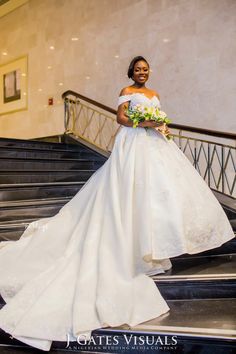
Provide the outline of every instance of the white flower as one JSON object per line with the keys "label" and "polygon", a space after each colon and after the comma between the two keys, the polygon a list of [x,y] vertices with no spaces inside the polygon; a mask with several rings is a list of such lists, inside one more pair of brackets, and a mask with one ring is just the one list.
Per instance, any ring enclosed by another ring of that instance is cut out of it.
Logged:
{"label": "white flower", "polygon": [[163,119],[167,117],[167,114],[163,111],[159,111],[159,117]]}

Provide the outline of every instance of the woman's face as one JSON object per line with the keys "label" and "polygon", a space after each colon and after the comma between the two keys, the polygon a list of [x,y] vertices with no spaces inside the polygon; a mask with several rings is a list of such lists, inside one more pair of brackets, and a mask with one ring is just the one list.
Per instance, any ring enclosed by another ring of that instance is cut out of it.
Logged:
{"label": "woman's face", "polygon": [[141,60],[137,62],[136,62],[134,66],[134,70],[132,79],[137,83],[139,84],[143,84],[148,80],[149,74],[149,67],[147,63],[145,61]]}

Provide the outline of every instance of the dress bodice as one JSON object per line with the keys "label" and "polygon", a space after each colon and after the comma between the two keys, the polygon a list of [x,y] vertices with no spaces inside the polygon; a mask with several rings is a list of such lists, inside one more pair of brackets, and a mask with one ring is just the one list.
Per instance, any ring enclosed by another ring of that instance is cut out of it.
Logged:
{"label": "dress bodice", "polygon": [[161,108],[160,102],[156,95],[151,98],[147,97],[144,93],[133,93],[131,94],[130,94],[119,96],[118,102],[118,106],[123,103],[128,101],[130,102],[130,106],[131,108],[136,105],[139,104],[141,104],[147,106],[152,106],[156,107]]}

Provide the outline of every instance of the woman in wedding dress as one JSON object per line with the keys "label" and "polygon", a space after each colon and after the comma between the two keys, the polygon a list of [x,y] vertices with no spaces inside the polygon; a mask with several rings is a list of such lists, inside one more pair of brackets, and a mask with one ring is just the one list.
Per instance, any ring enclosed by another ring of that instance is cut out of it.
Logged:
{"label": "woman in wedding dress", "polygon": [[109,326],[118,326],[125,324],[132,326],[159,316],[168,312],[169,308],[150,275],[164,272],[172,266],[169,258],[186,253],[193,254],[217,247],[234,237],[234,233],[222,208],[207,185],[175,143],[165,137],[165,127],[153,122],[142,122],[135,130],[125,113],[127,105],[133,106],[138,103],[160,107],[159,98],[155,91],[149,89],[145,86],[149,73],[149,65],[143,57],[136,57],[130,64],[128,75],[135,83],[120,92],[117,120],[122,126],[116,137],[112,152],[107,161],[91,177],[77,194],[53,217],[45,218],[31,223],[18,241],[8,241],[0,243],[0,293],[7,304],[0,310],[0,328],[21,341],[37,348],[48,351],[53,340],[60,341],[75,340],[81,334],[91,335],[92,330]]}

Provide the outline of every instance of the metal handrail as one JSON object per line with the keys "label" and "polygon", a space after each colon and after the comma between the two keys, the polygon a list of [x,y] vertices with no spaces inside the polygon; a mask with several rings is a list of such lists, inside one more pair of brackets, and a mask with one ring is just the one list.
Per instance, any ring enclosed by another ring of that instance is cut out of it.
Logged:
{"label": "metal handrail", "polygon": [[[196,133],[223,138],[229,139],[236,140],[236,133],[232,133],[213,130],[185,125],[173,123],[170,123],[169,126],[170,128],[187,131],[191,132]],[[104,110],[108,112],[116,115],[117,111],[114,109],[110,107],[100,103],[92,99],[82,95],[74,91],[70,90],[67,91],[65,91],[62,95],[63,100],[64,99],[69,95],[71,95],[75,97],[83,100]],[[70,101],[73,102],[73,100]]]}
{"label": "metal handrail", "polygon": [[[220,192],[232,197],[236,196],[236,134],[171,123],[170,128],[177,131],[171,131],[175,141],[210,187]],[[116,117],[117,111],[109,107],[89,98],[71,90],[68,90],[61,95],[64,100],[65,114],[64,116],[66,133],[72,133],[108,154],[112,151],[112,147],[115,137],[121,126],[117,122]],[[206,136],[214,137],[213,141],[207,140]],[[200,134],[197,138],[194,134]],[[188,137],[187,132],[191,133]]]}

